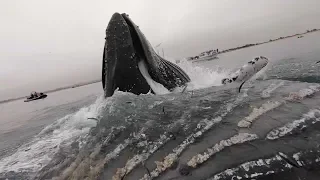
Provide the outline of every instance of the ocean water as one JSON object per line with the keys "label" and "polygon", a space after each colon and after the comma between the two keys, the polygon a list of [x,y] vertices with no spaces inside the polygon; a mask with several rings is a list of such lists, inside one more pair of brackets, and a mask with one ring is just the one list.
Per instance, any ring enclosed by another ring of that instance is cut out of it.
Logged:
{"label": "ocean water", "polygon": [[[308,153],[309,151],[318,152],[320,139],[320,83],[320,64],[315,63],[320,60],[320,32],[305,35],[302,39],[292,38],[219,55],[219,59],[200,63],[192,63],[183,61],[179,64],[190,76],[192,81],[185,92],[178,92],[155,96],[150,94],[137,96],[129,93],[119,92],[107,99],[102,98],[102,88],[101,83],[50,93],[47,99],[26,103],[21,100],[0,105],[0,179],[148,179],[231,179],[235,173],[239,177],[259,178],[292,171],[292,163],[283,157],[292,157],[299,165],[320,163],[319,153]],[[260,55],[269,57],[270,63],[258,79],[245,84],[239,94],[236,87],[221,85],[221,80],[236,68],[240,67],[253,58]]]}
{"label": "ocean water", "polygon": [[78,111],[83,107],[92,104],[99,97],[103,91],[100,82],[82,87],[60,91],[48,94],[48,98],[42,100],[34,101],[27,103],[23,102],[24,99],[8,103],[0,104],[0,112],[1,116],[0,121],[1,124],[0,129],[0,156],[1,158],[7,154],[9,154],[21,145],[30,140],[44,128],[57,120],[67,115]]}

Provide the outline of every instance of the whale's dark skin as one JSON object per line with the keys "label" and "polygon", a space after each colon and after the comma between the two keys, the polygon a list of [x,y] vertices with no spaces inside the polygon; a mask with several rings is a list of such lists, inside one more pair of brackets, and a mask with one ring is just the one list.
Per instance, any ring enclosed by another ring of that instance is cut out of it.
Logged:
{"label": "whale's dark skin", "polygon": [[162,85],[169,90],[172,90],[177,87],[183,86],[190,81],[189,77],[181,68],[157,55],[153,48],[140,30],[126,14],[114,13],[108,25],[106,32],[106,38],[103,56],[102,71],[102,83],[105,95],[105,97],[109,97],[113,95],[115,89],[119,88],[120,91],[129,92],[139,95],[140,94],[145,94],[149,92],[153,92],[150,86],[140,72],[138,65],[139,61],[144,61],[146,65],[151,78]]}

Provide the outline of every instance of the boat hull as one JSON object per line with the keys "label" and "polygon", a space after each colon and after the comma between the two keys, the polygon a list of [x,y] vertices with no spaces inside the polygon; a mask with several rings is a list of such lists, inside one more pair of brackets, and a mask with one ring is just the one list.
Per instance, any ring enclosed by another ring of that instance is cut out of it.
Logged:
{"label": "boat hull", "polygon": [[35,98],[29,99],[24,100],[24,102],[28,102],[36,100],[43,99],[47,97],[47,95],[42,95],[40,96]]}

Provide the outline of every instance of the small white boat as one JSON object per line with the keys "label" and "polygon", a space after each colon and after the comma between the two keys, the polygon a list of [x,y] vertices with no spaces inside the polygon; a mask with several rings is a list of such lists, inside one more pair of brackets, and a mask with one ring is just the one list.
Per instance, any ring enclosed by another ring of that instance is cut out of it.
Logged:
{"label": "small white boat", "polygon": [[202,56],[197,59],[194,59],[191,61],[195,62],[204,61],[208,61],[216,59],[219,59],[217,55],[219,55],[217,53],[215,54],[204,56]]}

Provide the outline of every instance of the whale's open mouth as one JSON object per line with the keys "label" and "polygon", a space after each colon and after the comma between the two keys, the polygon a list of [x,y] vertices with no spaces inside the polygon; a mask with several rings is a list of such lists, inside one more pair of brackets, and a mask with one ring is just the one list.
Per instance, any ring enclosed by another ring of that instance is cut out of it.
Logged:
{"label": "whale's open mouth", "polygon": [[150,61],[150,57],[146,56],[142,43],[136,30],[137,26],[129,19],[127,14],[122,14],[121,16],[123,17],[128,26],[130,31],[133,44],[133,46],[136,52],[135,56],[137,61],[139,70],[142,75],[143,76],[150,87],[150,91],[153,93],[158,94],[168,93],[170,91],[161,84],[154,80],[157,77],[153,76],[153,78],[149,72],[149,69],[150,65],[148,65],[148,62],[153,63],[152,58]]}
{"label": "whale's open mouth", "polygon": [[[150,91],[150,87],[146,81],[141,74],[137,65],[140,60],[146,58],[142,49],[141,43],[133,27],[133,24],[125,20],[125,16],[118,13],[115,13],[112,17],[106,31],[106,40],[104,52],[103,57],[102,82],[106,97],[113,95],[115,89],[118,88],[122,91],[128,91],[132,92],[136,94],[144,93],[148,93]],[[135,89],[135,87],[139,87],[139,89]]]}
{"label": "whale's open mouth", "polygon": [[112,17],[108,25],[106,32],[106,40],[103,57],[102,78],[102,82],[106,98],[113,95],[115,89],[119,88],[120,91],[129,92],[136,94],[145,94],[149,92],[158,93],[155,87],[160,87],[165,90],[170,91],[178,86],[182,86],[191,80],[186,73],[178,66],[164,59],[155,53],[154,49],[139,29],[137,25],[134,24],[127,14],[123,14],[115,13]]}

